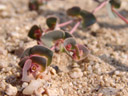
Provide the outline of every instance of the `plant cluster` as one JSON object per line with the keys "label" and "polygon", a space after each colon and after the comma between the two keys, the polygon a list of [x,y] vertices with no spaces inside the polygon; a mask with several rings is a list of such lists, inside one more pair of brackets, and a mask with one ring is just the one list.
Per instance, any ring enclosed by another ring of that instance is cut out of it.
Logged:
{"label": "plant cluster", "polygon": [[[68,15],[73,17],[73,19],[69,21],[59,24],[59,20],[57,17],[53,16],[51,16],[46,19],[46,23],[48,27],[48,29],[44,30],[39,26],[37,25],[33,25],[28,34],[29,37],[37,41],[37,45],[31,48],[26,49],[22,55],[19,64],[23,69],[22,72],[22,81],[26,81],[28,82],[33,79],[42,78],[42,73],[44,73],[46,68],[51,64],[53,55],[55,51],[57,53],[64,52],[71,57],[74,62],[79,62],[85,59],[89,53],[89,52],[88,48],[84,45],[78,44],[75,39],[75,38],[72,34],[81,23],[84,29],[85,28],[89,26],[90,26],[96,22],[96,20],[95,16],[91,13],[85,10],[83,10],[78,7],[73,7],[69,9],[68,8],[67,13]],[[72,23],[73,22],[77,23],[75,25],[70,32],[66,32],[63,30],[61,30],[61,27],[65,26]]]}
{"label": "plant cluster", "polygon": [[[48,27],[49,28],[45,30],[41,28],[41,27],[37,25],[33,25],[28,34],[29,37],[37,41],[37,45],[33,47],[26,49],[22,55],[21,58],[19,65],[23,68],[22,73],[22,81],[26,81],[28,82],[33,79],[42,78],[42,73],[44,73],[47,67],[51,64],[54,52],[58,53],[63,52],[64,52],[70,56],[74,62],[79,62],[85,59],[90,52],[89,52],[88,48],[84,45],[78,44],[76,41],[74,36],[72,35],[79,26],[80,25],[83,27],[81,28],[86,28],[90,26],[96,22],[96,18],[93,14],[107,4],[109,4],[110,5],[109,8],[112,14],[115,13],[123,20],[128,24],[128,21],[115,10],[114,8],[118,8],[122,5],[121,4],[120,0],[106,0],[102,2],[98,1],[100,0],[94,0],[101,3],[98,7],[91,12],[89,12],[80,8],[80,7],[75,6],[67,10],[67,15],[71,16],[72,18],[72,20],[59,24],[59,19],[55,16],[50,16],[46,19],[46,23]],[[40,5],[41,5],[44,0],[30,0],[29,6],[30,10],[38,10]],[[68,32],[61,30],[61,28],[72,23],[75,23],[74,27]]]}
{"label": "plant cluster", "polygon": [[117,16],[121,19],[127,24],[128,24],[128,20],[117,11],[115,10],[118,9],[121,7],[121,0],[105,0],[102,2],[98,1],[100,0],[94,0],[99,3],[100,3],[98,7],[94,9],[92,13],[95,13],[100,9],[106,5],[107,5],[107,8],[109,16],[112,17],[112,18]]}

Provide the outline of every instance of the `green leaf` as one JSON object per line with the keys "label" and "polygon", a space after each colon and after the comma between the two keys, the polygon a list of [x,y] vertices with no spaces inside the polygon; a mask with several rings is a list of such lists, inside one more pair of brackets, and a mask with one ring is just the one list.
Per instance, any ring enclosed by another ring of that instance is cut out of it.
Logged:
{"label": "green leaf", "polygon": [[31,48],[30,56],[31,55],[38,55],[43,57],[44,59],[45,57],[48,58],[47,66],[49,66],[51,64],[53,55],[53,52],[49,49],[43,46],[37,45]]}
{"label": "green leaf", "polygon": [[48,17],[46,21],[47,26],[51,29],[55,29],[56,25],[57,25],[58,21],[57,17],[55,17],[51,16],[53,17]]}
{"label": "green leaf", "polygon": [[23,53],[21,56],[21,59],[25,57],[29,57],[31,48],[27,48]]}
{"label": "green leaf", "polygon": [[95,16],[91,13],[84,10],[81,10],[80,14],[83,20],[82,23],[83,28],[86,28],[91,25],[95,23],[96,21],[96,20]]}
{"label": "green leaf", "polygon": [[36,25],[33,25],[28,34],[28,35],[30,38],[38,40],[41,36],[43,31],[42,32],[41,28]]}
{"label": "green leaf", "polygon": [[69,37],[71,38],[68,38],[64,40],[64,44],[62,45],[64,45],[64,49],[67,54],[71,57],[73,56],[69,53],[71,52],[67,50],[66,47],[67,46],[70,44],[71,45],[71,49],[74,50],[76,50],[76,54],[78,58],[79,57],[78,54],[79,56],[78,52],[78,48],[77,48],[75,39],[73,37]]}
{"label": "green leaf", "polygon": [[65,32],[65,34],[64,39],[69,38],[74,36],[68,32]]}
{"label": "green leaf", "polygon": [[41,38],[42,43],[49,48],[50,48],[54,45],[54,41],[61,39],[63,39],[65,35],[65,33],[63,31],[59,30],[55,30],[50,32],[49,32],[43,35]]}
{"label": "green leaf", "polygon": [[44,71],[45,70],[47,66],[47,62],[45,58],[38,56],[33,56],[30,58],[32,61],[32,63],[35,63],[41,66],[41,71]]}
{"label": "green leaf", "polygon": [[[90,52],[87,47],[84,46],[76,43],[75,39],[71,37],[72,38],[69,38],[65,39],[64,44],[64,48],[65,52],[76,62],[79,62],[86,58]],[[72,56],[73,52],[71,55],[72,50],[74,50],[77,57],[78,58],[73,58],[73,54]],[[69,45],[70,43],[71,47],[69,51],[67,48],[67,45]]]}
{"label": "green leaf", "polygon": [[72,38],[69,38],[65,39],[64,43],[64,47],[65,46],[69,44],[71,44],[73,46],[77,45],[76,44],[76,43],[75,39],[71,37]]}
{"label": "green leaf", "polygon": [[76,7],[73,7],[67,10],[67,14],[70,16],[79,16],[80,14],[81,9],[79,7],[75,6]]}
{"label": "green leaf", "polygon": [[116,8],[120,8],[121,4],[121,1],[119,0],[110,0],[110,4]]}
{"label": "green leaf", "polygon": [[77,62],[81,61],[87,57],[90,52],[87,47],[86,47],[83,45],[78,44],[77,47],[78,47],[80,59],[78,60],[77,61]]}

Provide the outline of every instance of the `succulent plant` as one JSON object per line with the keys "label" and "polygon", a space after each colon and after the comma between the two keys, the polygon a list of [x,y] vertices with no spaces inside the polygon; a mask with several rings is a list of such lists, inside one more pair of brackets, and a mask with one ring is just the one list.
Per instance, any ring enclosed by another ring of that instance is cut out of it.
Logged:
{"label": "succulent plant", "polygon": [[79,9],[81,8],[76,6],[71,8],[70,7],[67,11],[67,14],[70,16],[77,18],[78,22],[80,22],[81,20],[83,28],[86,28],[91,25],[95,23],[96,21],[96,20],[95,16],[91,13],[85,10]]}
{"label": "succulent plant", "polygon": [[38,77],[42,74],[41,73],[45,71],[46,67],[50,65],[52,60],[53,52],[49,49],[43,46],[37,45],[36,46],[29,48],[25,50],[21,57],[21,59],[19,63],[20,67],[23,68],[22,75],[22,81],[26,81],[28,82],[32,79],[40,78]]}
{"label": "succulent plant", "polygon": [[68,38],[64,41],[64,48],[66,53],[76,62],[82,61],[83,60],[87,57],[90,52],[89,52],[88,48],[83,45],[77,44],[74,38],[72,37]]}
{"label": "succulent plant", "polygon": [[41,41],[43,45],[48,47],[49,48],[53,50],[53,49],[58,50],[58,51],[62,49],[62,45],[65,39],[73,36],[70,34],[70,33],[62,31],[63,30],[53,30],[55,31],[51,31],[45,34],[41,37]]}
{"label": "succulent plant", "polygon": [[114,17],[116,17],[116,15],[121,19],[127,24],[128,24],[128,20],[117,11],[113,8],[119,9],[121,5],[121,0],[104,0],[99,6],[92,11],[93,15],[95,13],[100,9],[106,5],[107,5],[107,9],[109,16],[113,18]]}

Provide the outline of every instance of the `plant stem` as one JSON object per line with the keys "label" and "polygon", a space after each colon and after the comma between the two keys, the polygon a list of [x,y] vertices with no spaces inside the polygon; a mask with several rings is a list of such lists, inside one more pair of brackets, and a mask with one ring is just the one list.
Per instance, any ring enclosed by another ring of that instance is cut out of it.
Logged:
{"label": "plant stem", "polygon": [[99,6],[95,8],[92,12],[94,14],[100,9],[106,5],[109,1],[110,0],[106,0],[102,2]]}
{"label": "plant stem", "polygon": [[62,27],[72,23],[74,21],[72,20],[59,24],[58,25],[57,27]]}
{"label": "plant stem", "polygon": [[69,33],[72,34],[73,34],[73,32],[77,29],[81,22],[82,21],[78,21]]}
{"label": "plant stem", "polygon": [[115,10],[114,9],[112,6],[112,11],[116,14],[127,24],[128,24],[128,20],[120,14]]}
{"label": "plant stem", "polygon": [[49,48],[53,51],[54,50],[56,46],[54,46],[56,45],[52,46],[52,48]]}

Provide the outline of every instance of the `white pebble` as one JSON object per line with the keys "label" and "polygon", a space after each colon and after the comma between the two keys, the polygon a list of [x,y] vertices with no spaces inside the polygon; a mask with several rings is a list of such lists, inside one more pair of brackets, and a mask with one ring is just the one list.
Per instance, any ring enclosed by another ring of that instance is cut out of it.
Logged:
{"label": "white pebble", "polygon": [[28,86],[23,90],[23,94],[26,95],[32,95],[34,91],[38,90],[39,87],[42,86],[41,80],[39,79],[37,80],[32,80]]}
{"label": "white pebble", "polygon": [[11,32],[11,34],[13,37],[17,37],[18,38],[20,36],[18,32]]}
{"label": "white pebble", "polygon": [[10,96],[15,96],[17,93],[17,88],[12,86],[12,84],[11,86],[10,84],[6,86],[6,94]]}
{"label": "white pebble", "polygon": [[4,5],[0,4],[0,11],[6,10],[7,7]]}
{"label": "white pebble", "polygon": [[115,75],[120,75],[120,72],[119,71],[115,71]]}
{"label": "white pebble", "polygon": [[76,68],[70,73],[70,77],[73,78],[79,78],[83,76],[83,72],[80,72],[82,71],[78,68]]}
{"label": "white pebble", "polygon": [[0,68],[4,68],[8,66],[8,65],[7,61],[3,60],[0,60]]}
{"label": "white pebble", "polygon": [[26,83],[25,81],[22,85],[22,88],[26,88],[28,85],[27,81]]}

